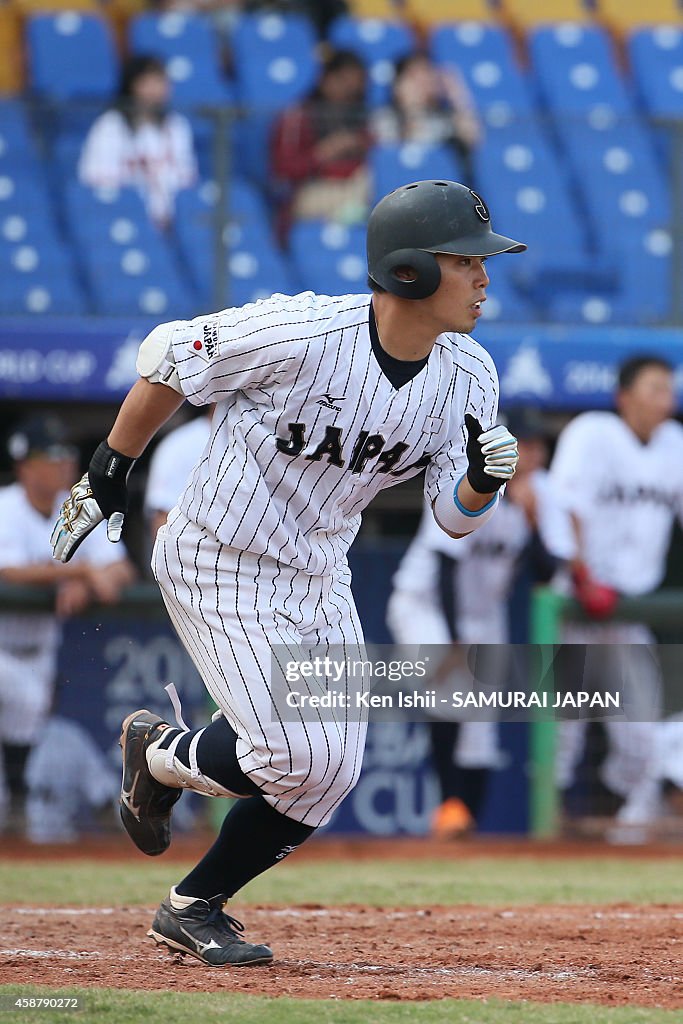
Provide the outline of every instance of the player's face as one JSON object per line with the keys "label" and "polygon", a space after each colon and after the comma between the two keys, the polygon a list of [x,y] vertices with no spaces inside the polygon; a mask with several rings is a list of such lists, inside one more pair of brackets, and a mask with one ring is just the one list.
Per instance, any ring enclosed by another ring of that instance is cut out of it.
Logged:
{"label": "player's face", "polygon": [[485,265],[486,257],[473,257],[445,254],[437,254],[437,259],[441,268],[441,284],[430,300],[434,317],[441,323],[440,330],[467,333],[472,331],[481,314],[481,305],[486,298],[485,291],[490,282]]}
{"label": "player's face", "polygon": [[618,403],[623,416],[635,426],[639,433],[647,436],[674,413],[676,404],[673,375],[663,367],[655,366],[646,366],[639,373],[631,386],[619,394]]}

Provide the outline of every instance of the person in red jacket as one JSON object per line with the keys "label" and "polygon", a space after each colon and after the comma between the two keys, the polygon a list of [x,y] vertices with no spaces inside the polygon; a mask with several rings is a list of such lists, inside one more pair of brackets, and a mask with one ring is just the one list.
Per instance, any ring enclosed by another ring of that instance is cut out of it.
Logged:
{"label": "person in red jacket", "polygon": [[330,54],[324,63],[319,82],[306,100],[284,112],[274,126],[272,142],[272,168],[285,194],[286,219],[335,219],[348,223],[363,223],[368,214],[369,194],[366,160],[371,140],[364,103],[366,80],[365,68],[361,60],[352,52],[340,50]]}

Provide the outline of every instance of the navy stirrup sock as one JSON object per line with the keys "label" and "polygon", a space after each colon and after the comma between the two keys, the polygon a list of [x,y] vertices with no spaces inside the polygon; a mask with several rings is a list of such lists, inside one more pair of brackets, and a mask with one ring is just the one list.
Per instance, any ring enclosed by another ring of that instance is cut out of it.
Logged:
{"label": "navy stirrup sock", "polygon": [[230,897],[251,880],[284,858],[311,835],[316,829],[280,814],[260,796],[236,801],[226,816],[217,839],[199,863],[175,888],[179,895],[208,899],[220,893]]}

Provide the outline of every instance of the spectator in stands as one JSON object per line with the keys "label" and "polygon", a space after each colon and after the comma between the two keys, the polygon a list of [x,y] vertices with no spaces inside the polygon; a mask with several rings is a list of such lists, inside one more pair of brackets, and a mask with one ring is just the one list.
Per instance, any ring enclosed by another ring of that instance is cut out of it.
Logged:
{"label": "spectator in stands", "polygon": [[135,577],[129,560],[110,544],[102,527],[78,551],[73,562],[66,565],[52,560],[50,539],[51,525],[65,496],[65,488],[75,475],[75,450],[67,444],[64,426],[54,417],[30,417],[16,428],[9,439],[9,452],[14,462],[16,482],[0,490],[0,581],[54,591],[53,610],[33,613],[19,610],[0,614],[0,747],[9,799],[8,824],[18,831],[22,829],[26,794],[26,765],[31,749],[41,734],[51,704],[60,638],[61,620],[79,613],[93,602],[116,603],[122,588]]}
{"label": "spectator in stands", "polygon": [[416,53],[407,56],[397,63],[392,95],[392,105],[376,111],[372,126],[375,137],[379,143],[410,142],[433,145],[445,144],[453,146],[463,163],[467,180],[472,181],[471,154],[481,140],[482,129],[471,94],[463,77],[455,67],[447,69],[435,66],[426,54]]}
{"label": "spectator in stands", "polygon": [[85,184],[97,188],[132,186],[138,189],[144,200],[151,219],[161,228],[167,227],[173,218],[175,196],[178,191],[192,185],[197,177],[197,167],[190,124],[184,116],[168,109],[170,85],[163,63],[153,56],[136,55],[124,64],[118,97],[114,105],[95,121],[85,141],[78,168],[79,179]]}
{"label": "spectator in stands", "polygon": [[338,220],[345,223],[360,223],[366,219],[369,208],[369,183],[366,159],[371,140],[367,125],[365,105],[366,72],[363,62],[352,52],[339,50],[331,53],[324,62],[319,82],[304,102],[284,112],[275,124],[272,142],[272,165],[276,177],[287,189],[286,206],[289,218]]}

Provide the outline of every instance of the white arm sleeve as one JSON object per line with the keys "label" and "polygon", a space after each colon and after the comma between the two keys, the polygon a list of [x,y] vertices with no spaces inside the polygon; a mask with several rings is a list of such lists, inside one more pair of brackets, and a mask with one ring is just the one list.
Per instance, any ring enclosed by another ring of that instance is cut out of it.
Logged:
{"label": "white arm sleeve", "polygon": [[452,488],[439,492],[433,504],[434,517],[439,526],[448,533],[457,534],[469,534],[484,524],[494,513],[498,503],[499,493],[497,492],[493,497],[483,508],[476,512],[469,511],[458,501],[456,492],[457,488],[457,482]]}

